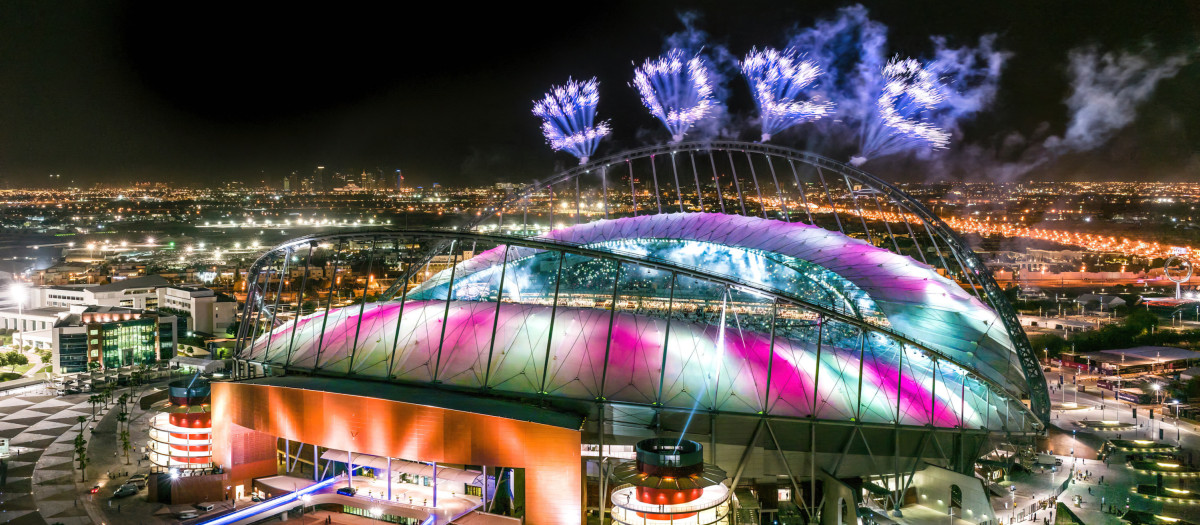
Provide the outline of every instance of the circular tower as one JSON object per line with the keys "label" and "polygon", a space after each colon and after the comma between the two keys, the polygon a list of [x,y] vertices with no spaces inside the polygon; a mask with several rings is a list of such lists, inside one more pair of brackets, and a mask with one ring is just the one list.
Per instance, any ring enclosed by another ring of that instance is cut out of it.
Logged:
{"label": "circular tower", "polygon": [[703,463],[702,445],[692,440],[653,438],[640,441],[635,446],[636,460],[622,463],[613,474],[617,484],[611,495],[613,523],[625,525],[664,523],[705,525],[728,522],[730,491],[724,484],[726,477],[725,472],[713,465]]}
{"label": "circular tower", "polygon": [[211,468],[212,464],[211,437],[210,386],[207,380],[195,378],[171,382],[169,386],[169,397],[164,411],[153,418],[149,435],[148,454],[151,462],[160,469],[179,471],[201,470]]}

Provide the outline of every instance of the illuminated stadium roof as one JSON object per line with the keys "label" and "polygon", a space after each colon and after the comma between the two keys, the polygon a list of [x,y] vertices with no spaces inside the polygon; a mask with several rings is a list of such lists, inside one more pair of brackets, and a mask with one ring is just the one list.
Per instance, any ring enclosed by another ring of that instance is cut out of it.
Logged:
{"label": "illuminated stadium roof", "polygon": [[995,312],[929,266],[838,232],[803,224],[712,213],[675,213],[601,221],[560,229],[536,239],[507,241],[432,277],[396,300],[321,310],[259,334],[242,355],[252,360],[329,375],[341,375],[528,396],[739,413],[922,426],[1026,430],[1035,418],[1008,419],[1026,410],[1017,399],[1028,389],[1013,344]]}

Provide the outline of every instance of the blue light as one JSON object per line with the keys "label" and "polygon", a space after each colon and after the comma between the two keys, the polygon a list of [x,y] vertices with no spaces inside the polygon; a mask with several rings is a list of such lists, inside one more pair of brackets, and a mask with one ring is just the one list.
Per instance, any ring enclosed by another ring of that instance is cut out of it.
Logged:
{"label": "blue light", "polygon": [[195,525],[229,525],[258,514],[272,510],[295,500],[304,495],[310,494],[328,486],[340,480],[340,477],[334,477],[319,482],[297,491],[264,501],[260,504],[251,506],[207,521],[200,522]]}

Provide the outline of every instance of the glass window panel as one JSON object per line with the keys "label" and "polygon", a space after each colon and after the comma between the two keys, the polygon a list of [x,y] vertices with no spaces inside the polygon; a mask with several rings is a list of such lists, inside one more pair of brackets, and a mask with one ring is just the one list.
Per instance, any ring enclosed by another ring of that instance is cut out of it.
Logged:
{"label": "glass window panel", "polygon": [[826,320],[822,335],[822,347],[820,359],[821,370],[817,382],[818,396],[817,417],[824,419],[845,420],[854,420],[857,411],[860,368],[859,347],[864,343],[861,331],[852,325],[832,320]]}
{"label": "glass window panel", "polygon": [[613,286],[618,266],[615,261],[569,254],[564,261],[550,357],[546,390],[552,394],[578,398],[599,398],[606,346],[609,341],[608,330],[611,312],[606,306],[611,306]]}
{"label": "glass window panel", "polygon": [[722,311],[725,305],[725,286],[707,281],[680,275],[676,281],[676,290],[672,313],[662,397],[662,404],[692,409],[701,408],[709,409],[713,407],[713,396],[723,370],[727,368],[726,360],[736,358],[730,353],[727,339],[723,339],[727,330],[721,329]]}
{"label": "glass window panel", "polygon": [[770,358],[770,335],[774,306],[773,299],[756,293],[730,288],[728,294],[727,312],[725,316],[724,357],[721,362],[723,368],[717,382],[715,406],[719,410],[756,413],[764,411],[763,398],[767,395],[768,365]]}
{"label": "glass window panel", "polygon": [[617,300],[617,318],[611,336],[611,347],[604,395],[612,400],[644,403],[653,403],[657,398],[668,307],[670,300],[672,281],[670,273],[634,264],[624,264],[619,278]]}
{"label": "glass window panel", "polygon": [[778,310],[768,406],[768,412],[773,415],[797,417],[810,417],[813,413],[813,401],[814,373],[816,369],[816,344],[818,332],[818,317],[814,312],[783,302],[778,305]]}

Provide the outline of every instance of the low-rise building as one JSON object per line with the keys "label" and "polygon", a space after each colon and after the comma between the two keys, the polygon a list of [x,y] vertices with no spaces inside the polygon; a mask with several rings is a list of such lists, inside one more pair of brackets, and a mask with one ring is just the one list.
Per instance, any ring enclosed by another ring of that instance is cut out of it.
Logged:
{"label": "low-rise building", "polygon": [[29,308],[68,308],[74,306],[106,306],[146,310],[156,310],[187,319],[185,330],[208,334],[222,334],[234,320],[236,313],[236,300],[207,288],[189,285],[172,285],[162,276],[153,275],[116,281],[103,285],[61,285],[30,288]]}
{"label": "low-rise building", "polygon": [[158,308],[160,312],[173,314],[186,319],[187,330],[207,334],[223,334],[235,319],[237,306],[236,299],[203,287],[181,285],[158,288]]}
{"label": "low-rise building", "polygon": [[52,372],[57,374],[83,372],[92,369],[108,369],[139,365],[146,365],[168,360],[176,354],[179,332],[177,316],[150,311],[108,306],[77,306],[0,310],[0,327],[19,330],[14,339],[25,345],[52,350]]}

